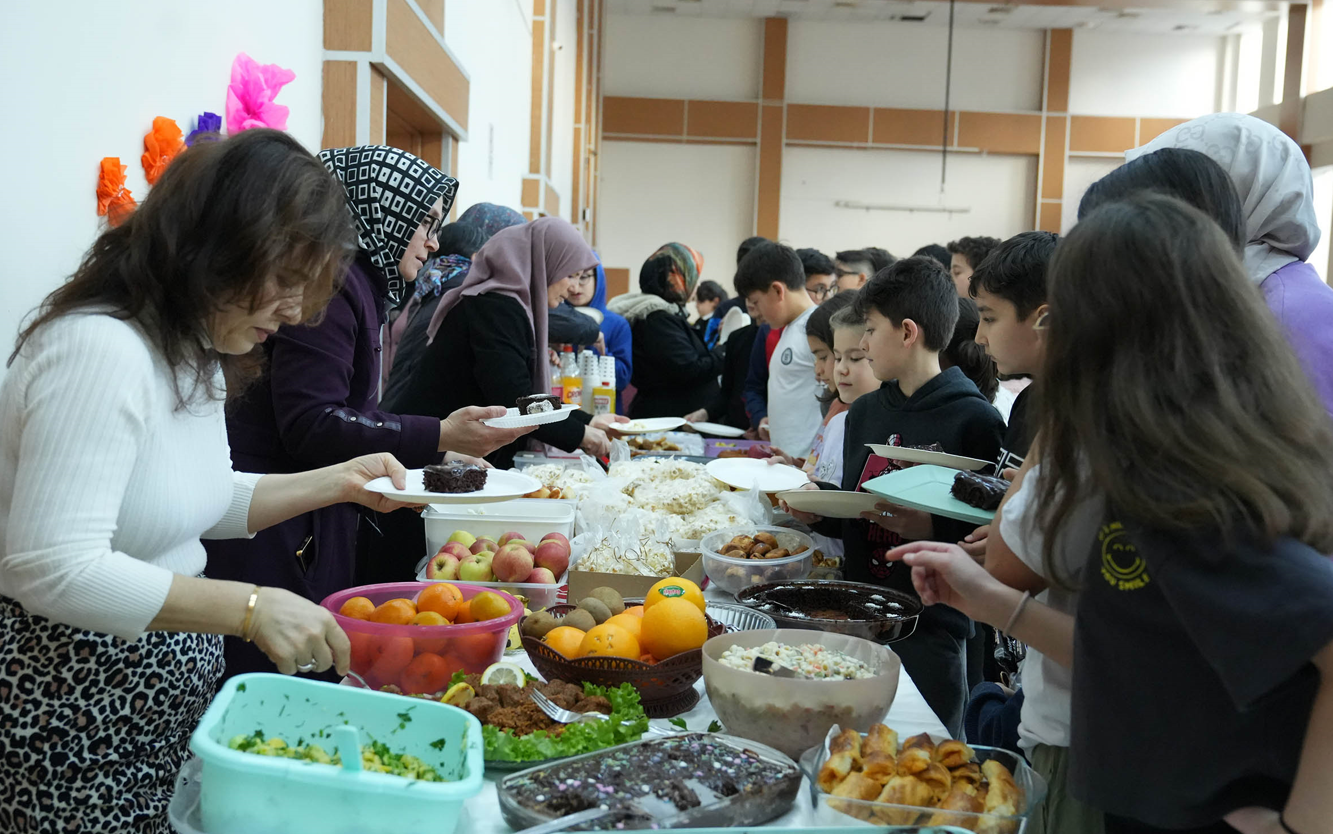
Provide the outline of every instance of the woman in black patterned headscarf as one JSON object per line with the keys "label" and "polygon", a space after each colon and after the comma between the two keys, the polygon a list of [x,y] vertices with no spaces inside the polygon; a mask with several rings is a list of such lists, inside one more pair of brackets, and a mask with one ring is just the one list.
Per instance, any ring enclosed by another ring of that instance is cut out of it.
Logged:
{"label": "woman in black patterned headscarf", "polygon": [[[465,408],[444,419],[387,413],[379,408],[381,333],[388,307],[397,303],[437,245],[437,234],[455,198],[458,182],[410,153],[383,145],[325,150],[318,156],[343,186],[360,250],[319,324],[283,328],[260,339],[267,367],[262,379],[229,406],[227,425],[234,466],[243,472],[296,473],[371,452],[391,452],[409,469],[437,462],[444,451],[479,457],[516,440],[523,432],[487,428],[479,420],[504,414],[504,409]],[[251,541],[210,542],[207,575],[285,588],[315,601],[353,584],[358,524],[369,527],[374,518],[360,518],[353,505],[335,505],[268,528]],[[225,648],[228,676],[247,671],[273,671],[271,662],[250,644],[228,638]]]}

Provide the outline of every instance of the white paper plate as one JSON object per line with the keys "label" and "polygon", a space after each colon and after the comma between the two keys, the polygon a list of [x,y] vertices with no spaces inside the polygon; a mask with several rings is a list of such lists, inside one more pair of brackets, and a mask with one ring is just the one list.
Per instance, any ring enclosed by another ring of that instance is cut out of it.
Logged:
{"label": "white paper plate", "polygon": [[804,470],[783,464],[770,464],[766,461],[740,458],[714,459],[705,466],[711,477],[738,489],[757,488],[766,493],[774,493],[796,489],[810,481]]}
{"label": "white paper plate", "polygon": [[563,404],[561,409],[537,414],[521,414],[517,408],[508,408],[506,416],[482,420],[485,425],[498,428],[520,428],[537,426],[561,421],[569,417],[572,412],[579,408],[572,404]]}
{"label": "white paper plate", "polygon": [[702,421],[689,424],[689,426],[699,433],[709,435],[721,437],[734,438],[741,437],[745,434],[745,430],[731,426],[710,422]]}
{"label": "white paper plate", "polygon": [[958,470],[978,471],[988,466],[992,466],[995,462],[927,450],[877,444],[866,444],[877,455],[890,459],[920,464],[935,465]]}
{"label": "white paper plate", "polygon": [[381,493],[398,501],[420,504],[475,504],[516,499],[542,488],[541,482],[535,478],[516,472],[497,469],[488,469],[486,483],[483,489],[469,493],[437,493],[426,490],[423,483],[423,469],[414,469],[407,472],[405,490],[396,489],[388,477],[377,478],[366,484],[367,490]]}
{"label": "white paper plate", "polygon": [[671,431],[685,425],[687,421],[683,418],[671,417],[658,417],[656,418],[644,418],[632,420],[628,423],[618,423],[611,426],[614,430],[622,434],[645,434],[649,433]]}
{"label": "white paper plate", "polygon": [[832,490],[786,490],[777,496],[784,501],[794,510],[816,514],[826,518],[853,519],[859,518],[862,512],[875,511],[875,505],[885,499],[869,493]]}

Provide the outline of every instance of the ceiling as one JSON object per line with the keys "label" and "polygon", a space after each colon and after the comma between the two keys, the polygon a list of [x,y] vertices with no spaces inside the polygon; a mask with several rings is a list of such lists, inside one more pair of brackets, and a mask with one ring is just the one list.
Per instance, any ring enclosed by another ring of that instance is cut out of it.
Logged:
{"label": "ceiling", "polygon": [[[1226,35],[1260,26],[1265,19],[1283,14],[1277,4],[1260,2],[1218,3],[1209,11],[1196,2],[1174,6],[1155,0],[1142,8],[1132,7],[1133,0],[1123,0],[1129,7],[1101,7],[1090,5],[1007,5],[965,0],[955,5],[955,24],[960,27],[975,28],[988,27],[1034,29],[1081,28],[1140,33]],[[608,13],[625,14],[723,18],[780,16],[803,21],[891,21],[930,26],[947,26],[950,3],[939,0],[607,0]]]}

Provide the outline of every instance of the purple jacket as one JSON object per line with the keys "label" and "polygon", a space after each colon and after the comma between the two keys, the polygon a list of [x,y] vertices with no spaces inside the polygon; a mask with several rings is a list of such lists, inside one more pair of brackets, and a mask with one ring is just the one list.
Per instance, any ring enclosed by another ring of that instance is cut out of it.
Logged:
{"label": "purple jacket", "polygon": [[1304,262],[1296,262],[1283,267],[1271,274],[1261,285],[1268,306],[1281,324],[1288,339],[1326,409],[1333,415],[1333,289],[1322,281],[1312,266]]}
{"label": "purple jacket", "polygon": [[[381,348],[381,328],[385,321],[383,278],[365,258],[359,255],[318,325],[285,326],[263,344],[268,366],[264,376],[228,406],[227,426],[233,465],[239,472],[280,473],[306,471],[370,453],[391,452],[408,468],[418,468],[438,460],[440,420],[432,417],[391,414],[377,411]],[[285,588],[315,601],[353,585],[358,507],[345,503],[302,515],[260,532],[253,540],[207,541],[207,576]],[[250,645],[231,639],[227,640],[227,676],[246,671],[272,671],[272,664]]]}

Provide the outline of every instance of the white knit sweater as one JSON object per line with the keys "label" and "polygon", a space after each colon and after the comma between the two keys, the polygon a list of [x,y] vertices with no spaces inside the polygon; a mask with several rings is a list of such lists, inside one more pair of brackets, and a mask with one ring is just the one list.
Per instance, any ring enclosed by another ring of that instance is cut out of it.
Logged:
{"label": "white knit sweater", "polygon": [[171,371],[137,326],[105,315],[76,313],[40,328],[11,367],[0,390],[0,593],[21,603],[29,613],[85,629],[137,640],[160,611],[175,573],[193,576],[203,571],[207,559],[200,538],[245,538],[251,493],[260,476],[232,472],[222,403],[199,396],[188,409],[177,410]]}

